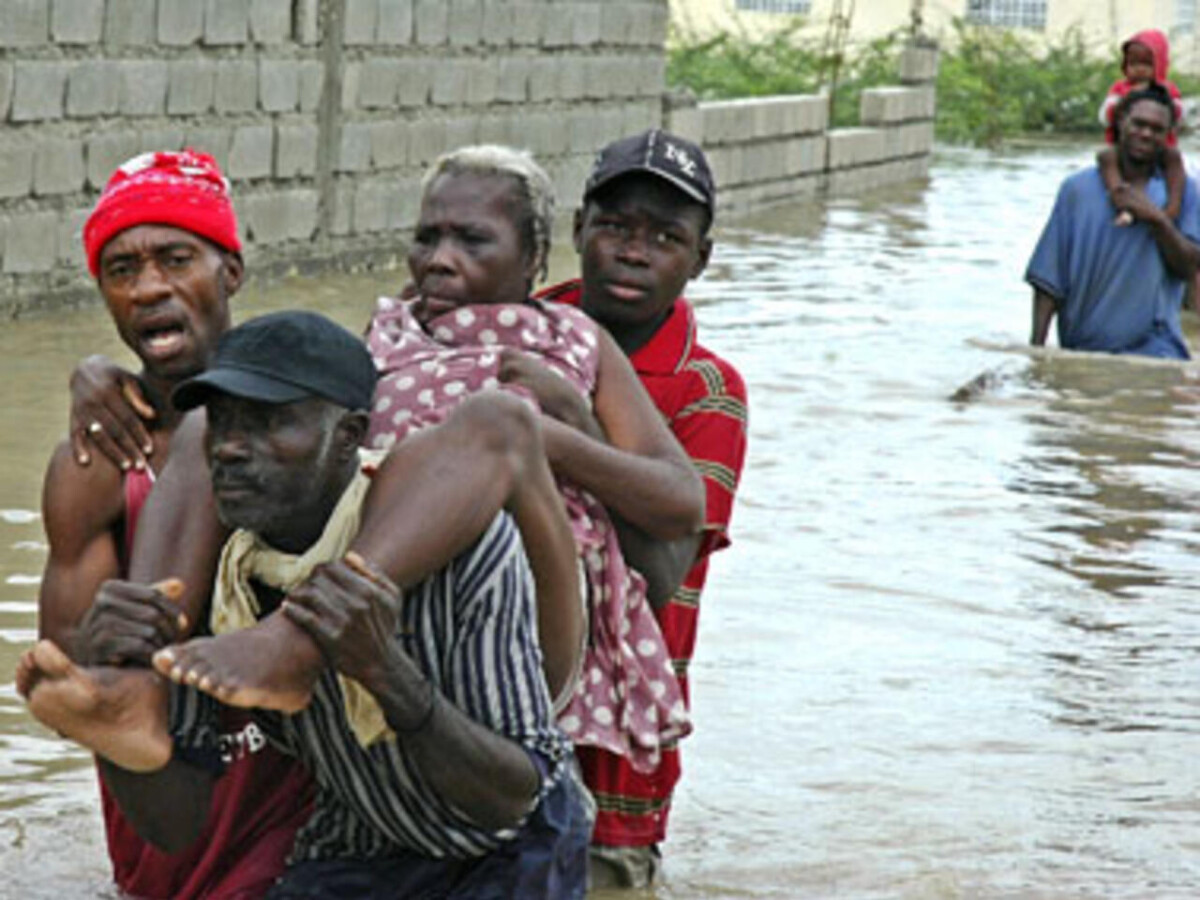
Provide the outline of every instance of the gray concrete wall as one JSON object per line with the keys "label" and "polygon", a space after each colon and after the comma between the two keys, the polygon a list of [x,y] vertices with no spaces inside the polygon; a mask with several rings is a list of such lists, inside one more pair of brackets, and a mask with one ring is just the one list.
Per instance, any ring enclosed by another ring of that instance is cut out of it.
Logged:
{"label": "gray concrete wall", "polygon": [[669,110],[665,126],[699,143],[710,157],[718,185],[720,213],[735,214],[774,203],[827,194],[841,195],[926,176],[933,139],[937,50],[929,47],[909,47],[900,58],[897,86],[864,90],[860,100],[860,127],[829,129],[827,96],[783,96],[705,103]]}
{"label": "gray concrete wall", "polygon": [[596,150],[613,137],[661,124],[668,0],[592,0],[588,2],[485,0],[0,0],[0,312],[11,315],[97,297],[85,271],[80,229],[105,180],[118,163],[144,150],[191,146],[214,154],[231,178],[251,272],[383,262],[398,255],[415,217],[418,175],[438,153],[469,142],[496,141],[529,147],[550,170],[563,197],[577,197]]}

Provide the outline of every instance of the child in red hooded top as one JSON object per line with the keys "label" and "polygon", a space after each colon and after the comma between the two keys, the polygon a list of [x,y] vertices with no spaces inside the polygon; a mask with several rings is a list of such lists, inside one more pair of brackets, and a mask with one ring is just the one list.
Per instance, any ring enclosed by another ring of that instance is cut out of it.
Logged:
{"label": "child in red hooded top", "polygon": [[[1122,70],[1124,77],[1112,85],[1100,109],[1100,121],[1106,128],[1106,147],[1097,154],[1097,162],[1106,187],[1116,206],[1117,191],[1123,184],[1116,153],[1116,111],[1122,99],[1130,93],[1156,82],[1166,88],[1173,100],[1173,125],[1177,125],[1183,114],[1180,91],[1176,85],[1167,79],[1169,60],[1169,45],[1166,37],[1160,30],[1150,29],[1136,33],[1122,45]],[[1183,197],[1186,175],[1181,154],[1178,150],[1176,137],[1172,129],[1161,163],[1168,190],[1168,200],[1164,209],[1172,220],[1178,217]],[[1128,226],[1132,221],[1130,213],[1120,208],[1115,224]]]}

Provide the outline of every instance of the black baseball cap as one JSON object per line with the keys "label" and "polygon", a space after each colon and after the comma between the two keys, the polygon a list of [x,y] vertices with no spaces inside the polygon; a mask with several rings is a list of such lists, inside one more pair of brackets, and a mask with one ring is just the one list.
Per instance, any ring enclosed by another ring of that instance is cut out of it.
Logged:
{"label": "black baseball cap", "polygon": [[349,409],[369,409],[377,378],[374,362],[361,339],[325,317],[311,312],[289,311],[256,317],[223,334],[208,370],[182,383],[174,391],[171,399],[176,408],[184,412],[204,403],[216,392],[278,405],[317,396]]}
{"label": "black baseball cap", "polygon": [[653,129],[640,134],[612,142],[601,150],[585,186],[584,200],[618,177],[635,172],[645,172],[662,178],[704,206],[712,214],[715,210],[716,186],[706,158],[700,147],[690,141],[659,129]]}

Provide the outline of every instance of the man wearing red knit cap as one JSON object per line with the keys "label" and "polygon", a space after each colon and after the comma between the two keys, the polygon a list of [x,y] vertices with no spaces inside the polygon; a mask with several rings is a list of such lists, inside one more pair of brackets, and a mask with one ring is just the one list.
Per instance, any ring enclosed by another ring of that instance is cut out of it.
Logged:
{"label": "man wearing red knit cap", "polygon": [[[110,178],[82,233],[88,262],[123,342],[140,358],[141,372],[130,379],[149,423],[141,433],[144,456],[117,466],[104,454],[88,466],[82,437],[99,441],[118,424],[101,411],[95,414],[55,450],[44,482],[43,510],[50,551],[39,594],[39,637],[51,639],[82,664],[97,665],[119,658],[148,663],[153,648],[153,599],[135,609],[101,589],[105,581],[123,576],[140,509],[166,456],[179,416],[168,401],[172,388],[204,370],[230,320],[228,300],[241,285],[245,268],[227,181],[210,155],[188,151],[147,153],[123,164]],[[116,883],[124,894],[141,898],[260,897],[281,872],[296,829],[306,818],[311,798],[311,779],[297,763],[270,747],[249,716],[230,709],[222,722],[223,777],[216,780],[207,809],[180,809],[181,828],[191,816],[206,816],[201,839],[184,845],[171,835],[155,834],[158,847],[140,838],[132,823],[139,811],[116,805],[107,785],[124,784],[122,795],[154,796],[187,761],[173,759],[166,768],[151,773],[130,773],[97,756],[106,833]]]}

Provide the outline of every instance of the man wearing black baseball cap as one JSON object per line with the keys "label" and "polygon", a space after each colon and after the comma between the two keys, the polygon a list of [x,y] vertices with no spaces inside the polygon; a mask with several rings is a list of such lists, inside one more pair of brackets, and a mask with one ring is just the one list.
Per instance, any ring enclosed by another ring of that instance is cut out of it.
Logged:
{"label": "man wearing black baseball cap", "polygon": [[[697,342],[695,312],[682,293],[687,282],[703,273],[713,248],[710,233],[716,206],[716,186],[703,150],[684,138],[656,129],[609,143],[598,156],[574,222],[574,244],[581,258],[582,278],[548,289],[541,297],[577,305],[605,326],[628,355],[644,386],[704,478],[708,501],[702,533],[671,543],[640,541],[636,522],[622,534],[622,549],[629,563],[647,578],[648,593],[687,697],[687,666],[694,650],[699,598],[706,578],[709,554],[728,545],[727,528],[746,448],[746,392],[736,368]],[[599,804],[591,857],[592,887],[639,887],[653,881],[659,866],[658,844],[665,839],[671,796],[680,774],[678,749],[667,749],[657,770],[647,775],[634,770],[624,758],[588,746],[576,749],[588,785]]]}
{"label": "man wearing black baseball cap", "polygon": [[[169,646],[153,655],[153,667],[176,683],[167,720],[173,758],[192,762],[194,771],[136,817],[139,829],[178,828],[179,808],[199,799],[210,782],[201,774],[222,756],[210,723],[220,700],[256,708],[255,718],[273,742],[305,762],[319,786],[312,815],[296,836],[289,866],[269,897],[444,896],[583,897],[590,816],[571,770],[569,744],[555,726],[537,642],[537,597],[521,534],[574,579],[574,547],[530,409],[518,398],[494,393],[470,398],[438,429],[414,436],[377,465],[361,450],[377,373],[362,341],[319,314],[292,312],[263,316],[225,333],[208,370],[177,387],[173,400],[182,410],[204,405],[208,417],[203,445],[218,517],[233,531],[221,550],[209,624],[214,636]],[[254,667],[278,668],[280,657],[313,670],[303,697],[256,682]],[[156,737],[147,726],[105,748],[117,766],[131,745]],[[76,688],[93,676],[75,666],[53,676]],[[90,732],[76,720],[66,733],[87,745]],[[175,540],[173,553],[186,556],[192,547]],[[177,493],[158,502],[180,504]],[[203,504],[188,505],[203,518]]]}

